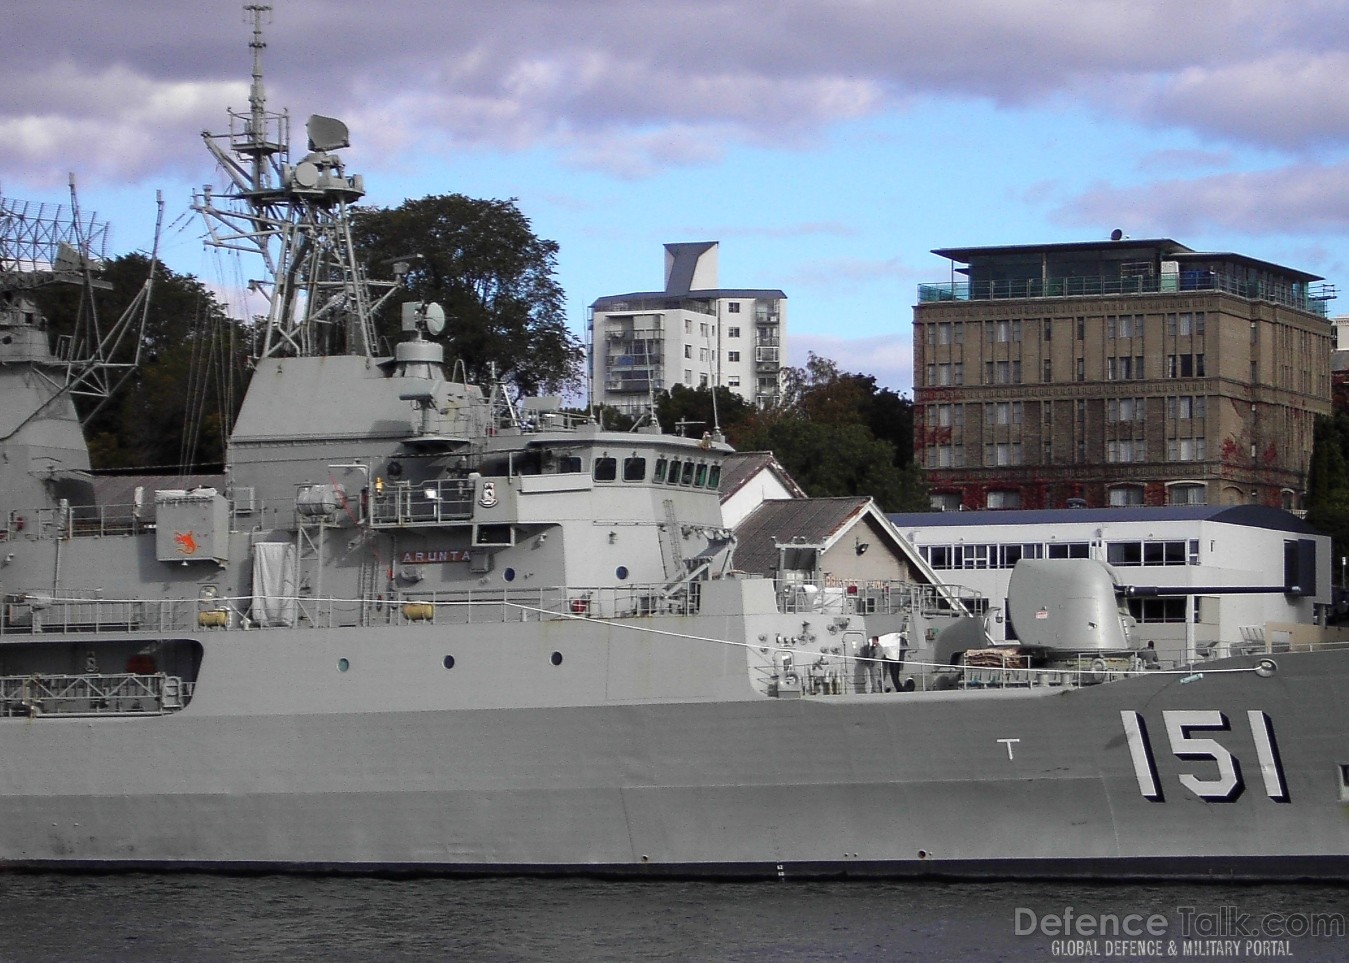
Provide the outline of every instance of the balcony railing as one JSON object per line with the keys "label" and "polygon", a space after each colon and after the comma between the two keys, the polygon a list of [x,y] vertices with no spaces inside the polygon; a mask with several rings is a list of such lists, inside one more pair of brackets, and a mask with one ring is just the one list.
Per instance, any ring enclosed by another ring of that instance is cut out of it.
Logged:
{"label": "balcony railing", "polygon": [[1152,277],[1067,277],[1063,278],[944,282],[919,284],[918,293],[919,304],[959,301],[1014,300],[1148,294],[1169,294],[1205,291],[1217,291],[1252,300],[1266,300],[1324,317],[1328,315],[1327,300],[1334,296],[1332,287],[1323,286],[1314,292],[1297,285],[1257,281],[1206,272],[1184,271]]}

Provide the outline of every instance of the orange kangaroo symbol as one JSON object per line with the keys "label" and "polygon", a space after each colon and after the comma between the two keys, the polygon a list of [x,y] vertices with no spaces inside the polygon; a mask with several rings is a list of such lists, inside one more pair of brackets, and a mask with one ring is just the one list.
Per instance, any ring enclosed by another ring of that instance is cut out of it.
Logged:
{"label": "orange kangaroo symbol", "polygon": [[188,555],[196,554],[197,546],[193,533],[188,532],[186,533],[174,533],[174,540],[181,554]]}

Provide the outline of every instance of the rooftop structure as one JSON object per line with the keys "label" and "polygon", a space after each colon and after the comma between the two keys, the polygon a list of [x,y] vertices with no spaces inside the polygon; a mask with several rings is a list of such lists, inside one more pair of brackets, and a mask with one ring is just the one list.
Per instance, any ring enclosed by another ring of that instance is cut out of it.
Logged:
{"label": "rooftop structure", "polygon": [[1254,503],[1300,509],[1315,417],[1329,412],[1331,329],[1324,305],[1335,293],[1315,275],[1230,252],[1199,253],[1171,239],[1118,239],[1097,242],[937,249],[951,261],[951,281],[920,285],[914,314],[915,452],[934,494],[933,507],[955,509]]}

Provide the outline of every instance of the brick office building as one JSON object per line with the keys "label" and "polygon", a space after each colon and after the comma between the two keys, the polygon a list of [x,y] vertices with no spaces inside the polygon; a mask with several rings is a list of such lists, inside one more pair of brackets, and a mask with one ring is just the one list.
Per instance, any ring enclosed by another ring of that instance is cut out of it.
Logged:
{"label": "brick office building", "polygon": [[935,250],[951,261],[951,281],[921,285],[914,318],[915,451],[932,491],[934,509],[1253,503],[1300,509],[1316,416],[1331,411],[1330,358],[1333,334],[1325,309],[1330,292],[1318,276],[1232,253],[1200,253],[1167,238]]}

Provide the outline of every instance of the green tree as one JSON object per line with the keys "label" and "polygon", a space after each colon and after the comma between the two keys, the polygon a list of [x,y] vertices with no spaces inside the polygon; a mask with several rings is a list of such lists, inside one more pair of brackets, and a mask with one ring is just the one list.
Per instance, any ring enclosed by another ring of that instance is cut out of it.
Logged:
{"label": "green tree", "polygon": [[1318,418],[1314,429],[1312,457],[1309,468],[1307,496],[1307,522],[1320,531],[1333,537],[1333,557],[1349,556],[1349,414],[1338,412],[1331,418]]}
{"label": "green tree", "polygon": [[[490,379],[494,364],[497,376],[521,394],[559,393],[579,385],[584,348],[565,323],[565,296],[555,277],[558,244],[536,237],[515,200],[476,200],[457,193],[406,201],[395,209],[359,209],[353,220],[353,236],[361,252],[375,267],[414,256],[406,282],[412,297],[441,304],[448,322],[444,337],[450,357],[462,363],[469,381],[483,383]],[[382,336],[397,341],[401,312],[399,304],[389,304],[379,322]]]}
{"label": "green tree", "polygon": [[729,433],[733,443],[743,450],[771,450],[800,485],[812,496],[872,495],[885,511],[916,511],[928,508],[926,488],[912,458],[912,404],[887,389],[879,389],[873,376],[840,372],[836,363],[810,353],[806,366],[785,371],[783,401],[779,406],[756,413]]}
{"label": "green tree", "polygon": [[718,386],[714,390],[704,386],[694,388],[676,384],[668,391],[661,391],[654,400],[657,418],[664,432],[698,435],[718,427],[725,433],[732,433],[754,413],[754,406],[724,386]]}
{"label": "green tree", "polygon": [[[137,314],[131,333],[139,333],[139,364],[125,375],[113,370],[107,383],[115,389],[107,399],[77,396],[94,468],[174,468],[223,461],[226,438],[241,401],[246,378],[246,333],[199,280],[158,265],[142,330]],[[132,304],[150,275],[150,259],[141,253],[110,258],[99,278],[110,286],[93,289],[93,315],[98,318],[98,330],[105,333]],[[88,358],[89,327],[77,325],[77,318],[89,319],[89,290],[63,285],[41,289],[38,299],[53,339],[76,339],[75,355]],[[137,361],[135,337],[123,338],[105,360],[119,365]]]}

